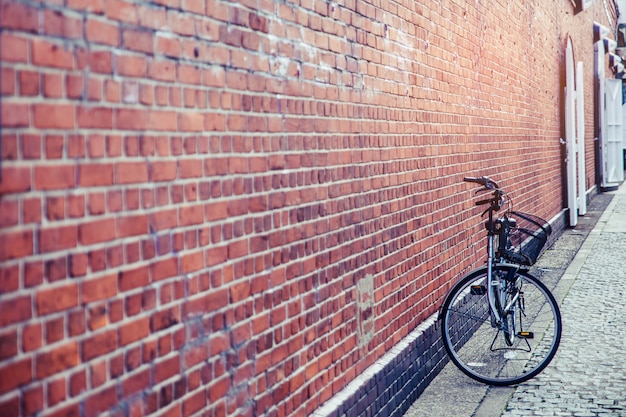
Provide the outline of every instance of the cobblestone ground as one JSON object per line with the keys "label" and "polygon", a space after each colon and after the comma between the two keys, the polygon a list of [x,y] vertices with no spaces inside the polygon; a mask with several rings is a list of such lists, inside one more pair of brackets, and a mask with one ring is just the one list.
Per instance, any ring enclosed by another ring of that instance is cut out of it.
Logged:
{"label": "cobblestone ground", "polygon": [[561,303],[563,322],[563,334],[560,347],[554,360],[540,375],[516,388],[502,417],[537,416],[599,417],[608,416],[626,416],[626,208],[626,197],[621,193],[617,197],[615,209],[605,228],[598,236],[591,251],[566,297]]}

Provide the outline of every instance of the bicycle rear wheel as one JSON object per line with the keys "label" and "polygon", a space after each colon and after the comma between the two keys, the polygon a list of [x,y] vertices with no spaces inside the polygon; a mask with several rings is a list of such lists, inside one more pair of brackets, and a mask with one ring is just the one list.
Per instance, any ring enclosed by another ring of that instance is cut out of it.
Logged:
{"label": "bicycle rear wheel", "polygon": [[487,292],[487,268],[482,268],[471,273],[456,284],[445,299],[441,312],[443,344],[451,359],[460,370],[473,379],[487,384],[500,386],[516,384],[534,377],[548,365],[556,353],[561,338],[562,326],[559,308],[552,294],[537,278],[512,266],[499,265],[494,267],[493,283],[497,286],[496,301],[499,311],[505,311],[502,323],[496,323],[489,307]]}

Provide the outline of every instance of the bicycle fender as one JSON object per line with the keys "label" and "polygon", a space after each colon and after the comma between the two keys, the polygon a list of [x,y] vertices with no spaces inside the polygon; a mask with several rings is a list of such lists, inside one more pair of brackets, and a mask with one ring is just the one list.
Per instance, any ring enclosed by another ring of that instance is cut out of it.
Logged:
{"label": "bicycle fender", "polygon": [[[474,269],[470,271],[464,275],[458,280],[455,283],[450,289],[444,298],[444,300],[438,310],[438,320],[441,320],[442,316],[442,311],[443,307],[446,303],[449,293],[454,287],[457,283],[472,275],[482,273],[487,271],[487,265]],[[513,268],[522,272],[526,272],[530,269],[528,267],[516,264],[505,262],[498,262],[494,264],[494,267]]]}

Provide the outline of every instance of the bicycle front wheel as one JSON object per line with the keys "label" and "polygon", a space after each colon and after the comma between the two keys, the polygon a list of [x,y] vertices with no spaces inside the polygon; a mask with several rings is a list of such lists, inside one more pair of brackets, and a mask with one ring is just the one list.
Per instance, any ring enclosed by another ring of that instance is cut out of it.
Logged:
{"label": "bicycle front wheel", "polygon": [[451,290],[445,300],[441,310],[442,334],[444,345],[451,359],[460,370],[473,379],[487,384],[500,386],[517,384],[534,377],[548,365],[556,353],[561,338],[562,326],[559,308],[553,296],[544,284],[527,272],[508,265],[498,265],[493,268],[492,284],[495,290],[497,307],[502,316],[501,322],[497,322],[489,307],[487,283],[487,268],[478,269],[462,279]]}

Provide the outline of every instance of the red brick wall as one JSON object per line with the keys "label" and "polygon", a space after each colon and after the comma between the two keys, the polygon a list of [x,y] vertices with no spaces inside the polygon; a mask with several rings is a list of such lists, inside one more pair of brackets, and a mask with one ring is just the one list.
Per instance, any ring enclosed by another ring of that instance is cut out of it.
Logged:
{"label": "red brick wall", "polygon": [[93,416],[105,411],[113,416],[162,415],[310,415],[435,311],[454,277],[482,262],[482,229],[464,175],[490,175],[510,190],[518,207],[551,218],[562,210],[561,108],[565,41],[572,35],[577,60],[585,60],[589,186],[593,186],[593,20],[609,26],[602,0],[575,16],[570,1],[435,3],[381,1],[161,0],[150,3],[115,0],[1,1],[2,174],[0,208],[0,415]]}

